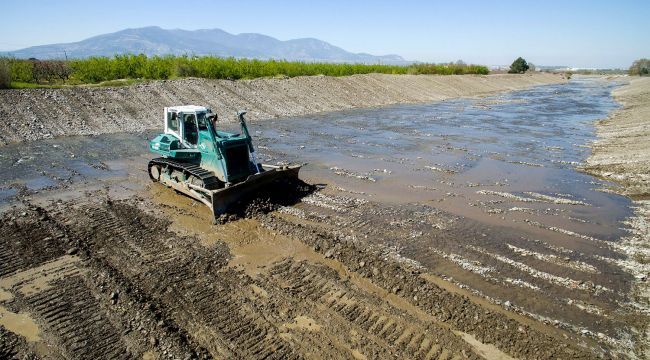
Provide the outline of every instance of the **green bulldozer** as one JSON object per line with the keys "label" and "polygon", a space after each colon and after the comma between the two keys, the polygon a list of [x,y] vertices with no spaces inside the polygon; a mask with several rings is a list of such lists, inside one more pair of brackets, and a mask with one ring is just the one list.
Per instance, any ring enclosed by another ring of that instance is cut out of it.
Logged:
{"label": "green bulldozer", "polygon": [[160,134],[149,142],[150,151],[161,156],[150,160],[148,166],[149,177],[153,180],[204,203],[212,210],[214,222],[221,215],[227,212],[232,205],[253,196],[260,190],[276,189],[281,192],[285,185],[297,182],[300,166],[276,166],[259,163],[256,158],[254,146],[242,111],[237,113],[241,131],[237,134],[217,130],[217,115],[209,108],[201,106],[185,105],[164,108],[164,133]]}

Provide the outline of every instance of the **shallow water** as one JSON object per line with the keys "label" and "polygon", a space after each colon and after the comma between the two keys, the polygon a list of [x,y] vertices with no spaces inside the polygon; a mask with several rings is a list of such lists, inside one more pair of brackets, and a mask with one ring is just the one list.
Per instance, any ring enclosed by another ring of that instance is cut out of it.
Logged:
{"label": "shallow water", "polygon": [[[287,158],[292,161],[309,163],[305,174],[320,182],[367,194],[369,198],[393,202],[413,202],[428,203],[453,213],[488,222],[496,222],[494,215],[514,207],[525,207],[548,214],[536,214],[544,224],[582,233],[611,241],[622,235],[619,222],[629,215],[629,200],[622,196],[601,192],[599,188],[613,186],[576,170],[575,166],[589,155],[588,142],[595,139],[593,121],[604,118],[617,106],[610,95],[613,86],[610,82],[594,79],[583,79],[560,85],[543,86],[485,98],[460,99],[420,105],[404,105],[329,113],[314,116],[274,120],[253,125],[263,155],[259,158],[272,162]],[[515,201],[502,195],[476,194],[480,191],[504,193],[531,199],[530,191],[535,194],[531,201]],[[562,199],[584,203],[583,205],[557,204]],[[540,194],[554,198],[540,198]],[[345,173],[336,177],[336,171]]]}
{"label": "shallow water", "polygon": [[[38,194],[47,194],[51,198],[63,197],[64,191],[73,193],[82,191],[81,186],[98,189],[110,183],[123,183],[126,189],[130,185],[123,181],[134,173],[145,175],[147,159],[151,157],[147,152],[147,140],[152,134],[111,134],[85,137],[79,136],[50,139],[41,141],[6,145],[0,153],[0,165],[4,170],[0,175],[0,210],[8,207],[22,199]],[[133,166],[134,160],[138,164],[145,164],[141,170]]]}

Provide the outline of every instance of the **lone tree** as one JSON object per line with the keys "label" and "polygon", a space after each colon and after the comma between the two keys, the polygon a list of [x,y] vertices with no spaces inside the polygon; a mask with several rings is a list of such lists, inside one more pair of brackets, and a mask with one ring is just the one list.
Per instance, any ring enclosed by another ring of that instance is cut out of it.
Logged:
{"label": "lone tree", "polygon": [[514,73],[518,74],[521,73],[525,73],[529,68],[529,66],[525,59],[521,58],[523,57],[518,57],[512,64],[510,67],[509,73]]}
{"label": "lone tree", "polygon": [[650,59],[644,58],[643,58],[633,62],[632,66],[629,68],[628,73],[630,75],[648,76],[650,72]]}

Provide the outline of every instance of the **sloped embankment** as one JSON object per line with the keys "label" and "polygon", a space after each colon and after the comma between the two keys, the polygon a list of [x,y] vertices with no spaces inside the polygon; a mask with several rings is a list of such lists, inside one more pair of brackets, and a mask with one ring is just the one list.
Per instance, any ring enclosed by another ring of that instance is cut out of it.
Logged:
{"label": "sloped embankment", "polygon": [[511,75],[505,74],[481,76],[473,75],[451,76],[369,74],[344,77],[332,77],[320,76],[280,79],[270,78],[234,81],[224,80],[190,79],[162,81],[117,88],[77,87],[58,89],[32,89],[0,91],[0,116],[4,119],[1,125],[0,144],[71,135],[89,135],[122,132],[134,132],[161,127],[160,120],[163,107],[181,104],[196,104],[212,106],[224,120],[234,119],[235,112],[240,109],[248,109],[250,120],[256,120],[287,116],[294,116],[320,112],[403,103],[413,103],[435,101],[454,97],[482,95],[565,81],[562,76],[553,74]]}
{"label": "sloped embankment", "polygon": [[589,172],[607,179],[617,181],[625,186],[624,193],[631,196],[650,196],[650,78],[634,78],[630,83],[613,91],[614,98],[621,103],[622,107],[613,113],[606,119],[600,121],[597,125],[598,140],[592,145],[593,151],[591,155],[587,160],[584,168]]}
{"label": "sloped embankment", "polygon": [[[598,140],[592,146],[592,154],[582,167],[585,171],[597,176],[614,181],[622,185],[617,191],[634,199],[634,215],[625,221],[630,234],[621,240],[621,247],[629,257],[620,265],[636,275],[636,280],[633,288],[632,297],[641,311],[650,307],[650,284],[648,278],[650,274],[650,78],[633,78],[628,84],[613,91],[613,97],[623,105],[607,118],[597,123]],[[650,324],[646,323],[644,331],[645,335],[636,345],[637,352],[647,358],[650,354]]]}

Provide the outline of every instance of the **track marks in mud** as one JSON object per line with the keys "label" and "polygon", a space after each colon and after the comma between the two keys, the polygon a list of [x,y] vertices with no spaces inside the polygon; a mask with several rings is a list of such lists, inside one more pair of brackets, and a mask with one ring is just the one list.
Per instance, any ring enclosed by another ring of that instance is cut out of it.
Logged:
{"label": "track marks in mud", "polygon": [[352,332],[364,340],[356,339],[353,345],[362,346],[364,351],[376,352],[381,349],[386,355],[403,357],[412,359],[479,358],[472,353],[470,346],[446,329],[428,322],[419,320],[388,305],[375,296],[365,292],[342,280],[335,271],[320,265],[312,265],[305,262],[296,262],[288,259],[277,264],[270,270],[271,278],[285,285],[287,290],[312,303],[314,307],[323,309],[333,316],[339,317],[342,322],[352,326]]}
{"label": "track marks in mud", "polygon": [[78,276],[73,276],[56,282],[52,288],[25,298],[24,301],[32,314],[42,320],[44,333],[63,348],[65,356],[71,358],[93,358],[118,359],[130,356],[125,344],[121,338],[121,331],[110,322],[105,312],[100,306],[82,278]]}
{"label": "track marks in mud", "polygon": [[579,261],[571,261],[569,257],[561,258],[559,256],[551,254],[545,254],[521,248],[510,244],[506,244],[512,251],[523,256],[531,256],[537,259],[553,264],[570,268],[579,271],[587,272],[588,273],[599,274],[600,272],[595,266]]}
{"label": "track marks in mud", "polygon": [[0,359],[6,359],[10,360],[17,359],[26,360],[39,359],[33,352],[29,350],[27,343],[23,337],[17,335],[0,325]]}
{"label": "track marks in mud", "polygon": [[[596,249],[601,255],[581,252],[581,246],[594,246],[593,240],[582,244],[567,243],[573,250],[510,232],[500,233],[488,225],[477,223],[439,211],[427,211],[426,206],[385,206],[370,201],[357,205],[348,200],[344,213],[310,203],[301,204],[293,211],[282,211],[289,222],[313,225],[316,233],[329,233],[339,243],[357,243],[372,242],[394,250],[388,258],[400,262],[400,254],[421,261],[422,265],[442,277],[480,297],[509,311],[515,312],[558,329],[566,330],[574,338],[590,346],[599,342],[605,354],[612,349],[626,351],[631,334],[629,316],[616,310],[631,305],[625,294],[629,278],[612,259],[602,256],[620,257],[610,246],[610,242],[596,241],[598,245],[605,244],[609,246]],[[334,256],[345,253],[339,246],[322,250],[323,254]],[[348,195],[331,195],[327,193],[323,195],[324,201],[332,196],[340,200]],[[565,194],[553,194],[563,198],[570,198]],[[497,232],[500,238],[492,237]],[[350,266],[355,269],[354,261]]]}
{"label": "track marks in mud", "polygon": [[222,246],[211,249],[200,246],[194,239],[182,238],[166,230],[166,224],[157,219],[139,212],[136,208],[117,204],[114,211],[92,211],[90,228],[98,230],[93,241],[93,248],[102,249],[104,259],[132,283],[136,284],[159,306],[166,309],[170,321],[194,335],[194,340],[216,356],[243,358],[266,358],[271,356],[285,359],[300,358],[291,345],[279,336],[277,326],[266,318],[263,313],[242,291],[250,283],[250,278],[231,270],[220,271],[228,259],[227,250]]}
{"label": "track marks in mud", "polygon": [[[28,238],[9,237],[16,246],[13,253],[26,261],[21,270],[1,278],[30,280],[24,275],[44,269],[49,275],[40,280],[45,282],[36,290],[28,280],[12,286],[13,307],[30,313],[40,323],[44,341],[62,356],[76,358],[138,357],[146,351],[164,351],[180,358],[192,353],[231,358],[281,358],[365,356],[369,358],[393,357],[430,359],[445,358],[477,358],[470,346],[446,327],[420,319],[388,304],[378,295],[359,288],[333,270],[323,265],[285,260],[274,265],[270,274],[256,279],[226,266],[230,256],[223,243],[204,248],[198,240],[167,231],[168,223],[127,203],[108,203],[78,207],[64,205],[49,212],[41,209],[4,225]],[[313,319],[319,329],[288,326],[300,318]],[[75,244],[79,256],[65,255],[66,249]],[[397,284],[391,284],[387,291],[400,292]]]}
{"label": "track marks in mud", "polygon": [[543,279],[551,283],[561,286],[597,293],[601,291],[611,292],[612,290],[605,287],[604,286],[591,283],[562,277],[544,272],[536,269],[528,265],[511,259],[501,255],[490,252],[475,246],[468,246],[468,248],[475,251],[486,255],[506,264],[510,265],[536,278]]}
{"label": "track marks in mud", "polygon": [[470,260],[457,254],[453,253],[448,254],[435,248],[429,248],[429,251],[439,256],[456,264],[465,270],[479,275],[487,280],[497,284],[507,283],[524,288],[535,290],[540,290],[539,287],[521,279],[515,279],[508,277],[500,278],[491,274],[497,272],[494,267],[487,266],[476,260]]}
{"label": "track marks in mud", "polygon": [[[421,267],[390,248],[375,247],[357,239],[363,235],[380,236],[385,229],[378,225],[385,216],[394,216],[387,239],[417,231],[442,229],[449,224],[433,227],[441,219],[439,212],[420,209],[408,220],[396,209],[386,210],[364,202],[355,203],[343,197],[324,195],[316,198],[324,203],[339,206],[347,217],[341,217],[337,211],[314,204],[294,212],[334,225],[332,229],[305,226],[289,220],[293,213],[258,215],[258,220],[274,232],[286,233],[322,255],[323,262],[283,260],[261,271],[257,278],[227,266],[231,256],[225,244],[217,241],[205,246],[197,239],[169,231],[169,222],[140,209],[136,201],[103,203],[78,207],[63,204],[49,211],[40,209],[2,224],[32,239],[29,244],[13,236],[14,253],[28,263],[4,279],[37,269],[45,269],[60,259],[79,258],[58,267],[65,278],[54,276],[39,291],[21,292],[18,287],[12,288],[12,307],[27,311],[42,324],[43,339],[63,356],[75,357],[84,349],[97,358],[121,353],[139,358],[145,351],[166,352],[176,357],[207,356],[230,358],[296,358],[364,356],[368,358],[416,358],[475,357],[475,350],[454,331],[470,334],[483,344],[492,344],[512,355],[523,358],[539,358],[540,354],[531,350],[530,343],[547,350],[540,356],[584,356],[583,350],[548,336],[436,286],[420,276]],[[382,215],[373,221],[357,217],[361,208],[366,214]],[[94,348],[81,340],[80,333],[89,333],[95,343]],[[72,245],[79,253],[75,256],[64,255]],[[380,290],[362,287],[360,281],[365,281]],[[344,270],[329,263],[345,264]],[[391,301],[385,301],[385,294],[390,294]]]}
{"label": "track marks in mud", "polygon": [[[355,272],[383,289],[388,289],[413,305],[421,309],[443,323],[447,324],[453,329],[472,334],[482,343],[495,345],[500,349],[520,358],[537,358],[558,357],[587,358],[591,357],[586,351],[521,324],[499,313],[491,311],[471,302],[463,296],[448,292],[419,276],[420,269],[409,261],[402,262],[387,255],[385,251],[365,243],[361,243],[353,238],[347,238],[318,227],[301,223],[295,223],[269,214],[261,220],[264,225],[283,234],[299,238],[319,252],[339,261]],[[536,352],[531,347],[531,343],[535,344]]]}
{"label": "track marks in mud", "polygon": [[[216,356],[240,358],[257,358],[348,357],[353,353],[374,358],[396,355],[405,358],[438,359],[456,354],[462,358],[475,358],[469,345],[448,330],[412,320],[405,320],[396,309],[386,310],[381,298],[356,290],[345,280],[339,278],[336,272],[321,265],[317,266],[286,260],[273,267],[272,275],[260,281],[225,266],[228,256],[218,244],[216,249],[200,246],[197,241],[168,232],[164,222],[138,212],[135,208],[121,204],[112,204],[106,208],[82,209],[88,220],[70,230],[77,238],[87,239],[89,252],[115,269],[132,284],[137,284],[139,291],[145,293],[156,306],[164,309],[164,320],[184,329],[193,341]],[[318,331],[288,326],[300,317],[313,318],[320,327]],[[225,260],[207,267],[217,256]],[[312,276],[301,276],[310,271]]]}
{"label": "track marks in mud", "polygon": [[[42,208],[33,213],[23,212],[10,216],[4,216],[0,230],[3,235],[0,250],[0,277],[14,272],[46,261],[62,255],[66,252],[59,245],[66,240],[64,231],[54,222],[48,221],[48,217]],[[42,226],[34,226],[32,217],[37,217],[42,222]]]}
{"label": "track marks in mud", "polygon": [[85,271],[78,256],[63,255],[70,242],[64,227],[52,219],[44,209],[34,208],[7,219],[2,226],[3,233],[9,233],[2,240],[2,248],[11,250],[13,256],[21,260],[3,268],[3,275],[0,279],[0,286],[12,296],[6,300],[12,308],[28,314],[38,322],[42,338],[49,346],[53,346],[52,351],[68,358],[122,358],[129,353],[121,338],[121,331],[110,322],[96,295],[86,283],[84,275]]}
{"label": "track marks in mud", "polygon": [[5,247],[3,246],[0,250],[0,276],[4,276],[24,267],[23,259],[17,256],[16,256],[11,247]]}
{"label": "track marks in mud", "polygon": [[[536,266],[542,266],[544,272],[546,268],[554,276],[567,277],[566,272],[576,270],[580,272],[576,283],[587,282],[585,289],[589,284],[588,274],[600,275],[601,271],[591,263],[603,266],[603,261],[596,257],[590,257],[570,250],[566,253],[556,251],[557,247],[549,248],[544,253],[533,249],[542,247],[525,238],[519,237],[510,237],[502,240],[511,242],[504,244],[487,240],[487,235],[483,232],[489,230],[484,226],[473,230],[471,224],[463,224],[459,230],[455,229],[464,220],[433,210],[422,209],[414,210],[385,209],[366,202],[356,204],[351,200],[346,202],[341,200],[342,196],[320,195],[323,204],[328,205],[327,199],[336,198],[338,203],[348,203],[344,216],[339,213],[330,214],[324,211],[327,206],[306,202],[310,206],[299,209],[300,214],[288,213],[304,219],[316,219],[318,213],[332,215],[319,218],[320,222],[340,230],[335,231],[338,235],[366,238],[372,238],[374,242],[385,244],[413,244],[413,240],[422,237],[423,244],[412,247],[428,245],[425,248],[466,270],[491,279],[498,283],[505,282],[526,288],[537,290],[544,284],[533,284],[520,278],[530,274],[529,270]],[[515,258],[527,267],[513,267],[505,274],[501,274],[504,266],[494,266],[506,259]],[[452,240],[457,237],[465,240],[468,244]],[[492,259],[491,263],[486,263],[482,260],[487,257]],[[322,208],[311,211],[311,205]],[[592,284],[597,291],[602,285]],[[501,258],[496,258],[488,254],[497,254]],[[588,262],[575,259],[584,257]],[[427,242],[437,244],[433,248]],[[381,226],[388,222],[391,227]],[[564,271],[556,269],[559,264]],[[456,235],[455,231],[465,231]],[[486,256],[476,256],[481,253]],[[445,230],[450,230],[449,235]]]}

